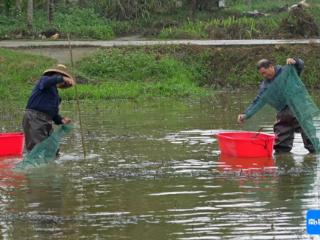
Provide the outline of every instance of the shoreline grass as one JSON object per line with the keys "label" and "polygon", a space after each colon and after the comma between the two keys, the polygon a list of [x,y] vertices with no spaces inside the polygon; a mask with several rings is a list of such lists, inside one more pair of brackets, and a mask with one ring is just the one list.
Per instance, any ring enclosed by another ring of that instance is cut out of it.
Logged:
{"label": "shoreline grass", "polygon": [[[296,3],[296,0],[273,0],[267,1],[257,0],[249,2],[244,0],[238,0],[227,3],[226,9],[210,8],[199,10],[190,15],[190,10],[187,5],[179,8],[171,8],[164,11],[157,9],[150,8],[148,14],[141,16],[137,15],[131,19],[118,19],[114,17],[106,15],[99,6],[100,3],[92,4],[86,8],[82,8],[74,6],[69,8],[58,6],[54,16],[53,22],[49,23],[45,11],[40,8],[35,9],[34,20],[34,25],[32,31],[27,27],[25,11],[17,14],[6,15],[3,10],[0,16],[0,39],[41,39],[40,33],[51,29],[55,29],[60,32],[60,37],[65,40],[68,32],[78,39],[87,39],[108,40],[127,35],[142,35],[148,38],[177,39],[186,38],[219,39],[286,38],[302,38],[306,37],[303,33],[291,32],[287,29],[282,33],[281,23],[288,18],[288,7]],[[305,12],[311,16],[317,26],[320,27],[320,5],[318,0],[308,0],[309,7]],[[253,17],[248,12],[256,11],[261,14]],[[295,23],[290,22],[289,26],[298,28],[300,26],[291,26]],[[104,7],[107,7],[108,3],[104,3]],[[115,11],[114,15],[118,15]]]}
{"label": "shoreline grass", "polygon": [[24,99],[30,94],[32,87],[34,83],[44,70],[55,63],[55,60],[45,57],[33,55],[28,54],[0,48],[0,98],[9,100],[14,99]]}
{"label": "shoreline grass", "polygon": [[282,17],[281,15],[276,18],[262,17],[258,19],[247,17],[235,18],[237,17],[230,17],[222,19],[213,19],[205,21],[196,21],[198,22],[190,21],[186,22],[184,25],[177,27],[171,27],[163,29],[158,36],[162,39],[187,39],[185,38],[194,39],[263,39],[274,38],[278,35],[274,31],[279,27]]}
{"label": "shoreline grass", "polygon": [[[183,45],[179,46],[154,46],[109,48],[101,49],[85,58],[75,64],[74,72],[78,79],[78,94],[80,99],[132,99],[166,97],[181,98],[213,95],[215,89],[221,89],[258,88],[261,78],[257,72],[255,66],[256,61],[262,58],[269,58],[277,64],[284,64],[287,57],[299,57],[305,61],[305,69],[302,74],[302,79],[308,87],[319,88],[320,73],[319,69],[320,55],[320,46],[312,45],[236,47],[212,47]],[[45,69],[54,65],[57,62],[49,58],[27,54],[5,49],[0,49],[0,99],[26,101],[31,92],[34,85]],[[71,100],[75,99],[74,88],[60,91],[61,96],[65,99]]]}

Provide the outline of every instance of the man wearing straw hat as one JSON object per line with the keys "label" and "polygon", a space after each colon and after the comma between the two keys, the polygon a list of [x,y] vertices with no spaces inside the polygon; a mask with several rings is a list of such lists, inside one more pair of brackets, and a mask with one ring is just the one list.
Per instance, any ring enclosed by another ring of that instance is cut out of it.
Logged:
{"label": "man wearing straw hat", "polygon": [[53,130],[53,122],[58,125],[63,124],[67,124],[71,122],[71,119],[59,116],[59,107],[61,100],[57,88],[63,89],[71,87],[75,85],[75,81],[72,75],[67,70],[66,66],[60,64],[55,67],[45,70],[40,79],[35,86],[29,98],[23,118],[22,124],[25,137],[25,143],[27,151],[30,152],[34,146],[49,137]]}

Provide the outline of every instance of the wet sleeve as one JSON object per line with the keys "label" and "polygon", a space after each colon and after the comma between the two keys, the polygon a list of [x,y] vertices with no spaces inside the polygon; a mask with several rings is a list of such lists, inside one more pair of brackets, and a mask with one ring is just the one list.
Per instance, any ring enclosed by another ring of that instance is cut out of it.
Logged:
{"label": "wet sleeve", "polygon": [[65,80],[63,80],[63,76],[61,75],[55,75],[51,76],[43,76],[40,80],[39,85],[39,89],[41,90],[46,89],[50,87],[59,83],[61,83]]}
{"label": "wet sleeve", "polygon": [[296,62],[294,65],[294,66],[296,70],[298,75],[300,76],[300,75],[304,68],[304,61],[302,59],[298,58],[294,58],[294,59]]}
{"label": "wet sleeve", "polygon": [[249,119],[250,118],[260,110],[266,103],[263,99],[263,94],[266,89],[262,87],[260,87],[259,93],[250,105],[246,110],[244,113],[245,115],[245,119]]}

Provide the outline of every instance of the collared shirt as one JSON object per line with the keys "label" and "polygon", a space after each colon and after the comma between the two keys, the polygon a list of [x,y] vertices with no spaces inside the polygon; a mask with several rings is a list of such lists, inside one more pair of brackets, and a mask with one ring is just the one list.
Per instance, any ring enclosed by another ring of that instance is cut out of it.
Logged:
{"label": "collared shirt", "polygon": [[64,81],[62,75],[56,74],[57,75],[47,76],[46,75],[42,76],[33,89],[31,96],[30,96],[27,104],[26,109],[30,109],[38,111],[49,115],[56,124],[62,124],[62,118],[59,114],[59,107],[61,99],[58,93],[57,84]]}

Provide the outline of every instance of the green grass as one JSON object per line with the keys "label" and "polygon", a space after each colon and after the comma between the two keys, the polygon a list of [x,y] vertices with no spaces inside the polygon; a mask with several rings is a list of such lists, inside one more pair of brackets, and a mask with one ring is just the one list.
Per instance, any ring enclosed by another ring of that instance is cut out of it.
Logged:
{"label": "green grass", "polygon": [[[203,39],[231,39],[272,38],[282,38],[281,23],[288,16],[288,12],[284,8],[281,12],[280,9],[296,3],[296,0],[252,0],[250,5],[244,0],[236,0],[234,1],[227,1],[227,7],[224,9],[209,9],[201,11],[197,11],[191,16],[188,6],[180,8],[172,8],[172,6],[165,11],[158,11],[161,9],[146,6],[155,4],[147,1],[143,7],[145,14],[139,15],[132,19],[128,19],[116,20],[114,17],[120,14],[116,12],[110,12],[108,14],[110,2],[100,2],[92,3],[91,7],[82,9],[78,7],[66,8],[58,7],[55,12],[54,16],[54,20],[50,25],[47,19],[45,11],[37,9],[34,15],[34,26],[31,32],[27,29],[25,11],[21,14],[12,14],[11,17],[6,17],[5,14],[0,14],[0,39],[25,38],[39,38],[39,33],[54,28],[61,32],[61,38],[65,39],[67,33],[71,33],[73,38],[106,40],[113,39],[119,36],[134,34],[141,34],[153,38],[174,39],[189,38],[194,39],[198,38]],[[307,11],[311,14],[318,26],[320,26],[320,4],[318,0],[309,0],[308,2],[311,6]],[[253,17],[247,17],[246,12],[255,10],[267,14],[267,16]],[[297,36],[293,34],[286,34],[285,37],[290,38],[296,38]],[[99,8],[99,4],[104,7]],[[116,5],[112,5],[117,9]]]}
{"label": "green grass", "polygon": [[31,32],[27,27],[25,15],[20,15],[14,18],[10,18],[3,15],[0,18],[0,38],[25,38],[29,37],[34,38],[39,38],[40,33],[48,30],[55,29],[61,32],[62,38],[66,38],[67,33],[69,33],[74,37],[84,39],[102,39],[106,40],[114,38],[115,36],[113,29],[115,27],[120,26],[120,23],[112,22],[99,16],[91,9],[83,9],[75,8],[62,11],[58,11],[55,15],[54,21],[50,24],[47,19],[46,14],[42,11],[37,11],[34,15],[33,28]]}
{"label": "green grass", "polygon": [[[126,54],[118,49],[110,50],[102,50],[78,63],[74,74],[86,77],[89,81],[85,84],[77,84],[78,95],[80,99],[134,99],[142,97],[181,97],[196,96],[208,94],[208,91],[200,87],[195,80],[196,75],[185,66],[184,63],[164,55],[159,59],[157,55],[145,53],[141,50],[127,52]],[[0,99],[18,100],[22,99],[26,101],[34,85],[45,69],[55,64],[54,60],[38,56],[34,56],[0,48]],[[75,99],[75,92],[73,88],[60,91],[61,96],[66,99]]]}
{"label": "green grass", "polygon": [[60,12],[56,15],[54,25],[60,31],[64,33],[71,33],[73,36],[82,38],[93,39],[109,39],[114,38],[114,32],[110,22],[100,17],[91,9],[80,9],[74,8],[76,9],[70,9],[66,12]]}
{"label": "green grass", "polygon": [[[209,94],[206,90],[202,89],[191,83],[186,83],[178,81],[177,82],[155,83],[153,84],[140,82],[136,82],[116,83],[117,82],[102,83],[98,85],[78,85],[78,93],[79,99],[93,99],[97,100],[102,99],[134,99],[145,98],[164,97],[168,97],[181,98],[188,97],[203,96]],[[74,93],[72,88],[61,93],[61,96],[66,99],[74,99]]]}
{"label": "green grass", "polygon": [[[252,39],[275,38],[283,38],[284,33],[286,38],[291,38],[302,37],[289,33],[283,32],[282,26],[281,24],[284,19],[288,18],[289,14],[284,7],[287,7],[298,2],[294,0],[290,1],[276,1],[252,0],[250,5],[243,0],[239,0],[237,1],[229,2],[227,8],[223,10],[218,10],[210,15],[199,12],[192,18],[186,18],[177,25],[164,28],[159,32],[159,37],[163,39],[183,39],[187,38],[196,39]],[[320,3],[315,0],[311,0],[307,2],[311,5],[306,11],[314,18],[316,24],[320,27]],[[246,16],[246,13],[255,10],[266,15],[264,16],[252,17]]]}
{"label": "green grass", "polygon": [[[283,7],[287,5],[290,6],[300,1],[292,0],[267,0],[269,1],[261,0],[251,0],[251,4],[247,4],[246,1],[242,0],[235,0],[230,3],[230,9],[231,7],[234,11],[243,12],[257,10],[261,12],[269,11],[273,9],[277,9]],[[312,1],[307,1],[310,2]]]}
{"label": "green grass", "polygon": [[44,70],[55,63],[55,61],[51,59],[17,52],[0,48],[0,99],[26,99],[30,93],[33,85]]}
{"label": "green grass", "polygon": [[[301,57],[305,62],[305,69],[301,77],[308,87],[320,88],[319,82],[320,76],[320,47],[316,45],[274,46],[234,47],[183,46],[168,46],[126,47],[101,49],[80,61],[75,63],[75,75],[80,77],[77,86],[78,94],[80,99],[129,99],[167,97],[173,97],[177,98],[205,96],[213,93],[212,89],[229,88],[233,89],[242,88],[258,88],[261,78],[257,72],[255,65],[260,58],[269,58],[277,64],[284,65],[287,57]],[[45,69],[53,65],[55,61],[43,57],[30,55],[0,48],[0,99],[19,100],[26,101],[34,85]],[[63,99],[75,99],[75,88],[59,91]]]}
{"label": "green grass", "polygon": [[247,39],[268,38],[273,37],[274,29],[278,29],[281,18],[273,18],[265,17],[256,19],[252,18],[245,17],[237,18],[233,17],[229,17],[224,19],[213,19],[205,21],[190,21],[181,26],[177,27],[172,27],[163,29],[159,35],[160,38],[164,39],[171,38],[175,38],[208,39]]}
{"label": "green grass", "polygon": [[[128,51],[125,49],[107,49],[98,51],[93,55],[80,61],[77,65],[77,69],[78,73],[91,81],[91,94],[98,98],[125,98],[126,95],[129,98],[135,98],[141,96],[172,96],[179,97],[194,96],[200,94],[205,94],[204,90],[200,88],[195,80],[195,73],[191,70],[182,62],[169,56],[144,52],[143,49],[133,50]],[[81,86],[80,92],[85,93],[88,88]]]}

